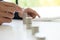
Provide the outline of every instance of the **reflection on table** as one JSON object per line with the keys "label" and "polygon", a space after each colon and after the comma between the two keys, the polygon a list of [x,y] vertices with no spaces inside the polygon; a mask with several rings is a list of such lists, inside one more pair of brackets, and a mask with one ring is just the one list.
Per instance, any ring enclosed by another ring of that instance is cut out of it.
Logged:
{"label": "reflection on table", "polygon": [[[28,38],[26,31],[27,31],[23,25],[23,21],[21,20],[14,20],[10,23],[4,23],[4,24],[0,26],[0,40],[33,40],[30,38]],[[60,22],[45,22],[37,21],[33,21],[32,26],[39,26],[39,33],[38,33],[35,35],[40,37],[43,36],[47,37],[46,38],[46,40],[60,40]],[[30,32],[30,31],[29,30],[29,32]]]}

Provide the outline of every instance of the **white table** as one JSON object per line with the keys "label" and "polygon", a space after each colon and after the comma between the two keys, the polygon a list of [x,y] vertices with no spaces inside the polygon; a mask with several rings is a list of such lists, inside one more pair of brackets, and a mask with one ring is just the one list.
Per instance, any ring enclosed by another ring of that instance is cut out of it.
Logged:
{"label": "white table", "polygon": [[[23,27],[23,22],[20,20],[14,20],[10,23],[6,23],[0,26],[0,40],[31,40],[33,39],[28,39],[28,38],[24,25]],[[36,35],[38,36],[42,35],[40,36],[44,35],[46,38],[46,40],[60,40],[60,22],[45,22],[33,21],[33,26],[39,26],[39,33]]]}

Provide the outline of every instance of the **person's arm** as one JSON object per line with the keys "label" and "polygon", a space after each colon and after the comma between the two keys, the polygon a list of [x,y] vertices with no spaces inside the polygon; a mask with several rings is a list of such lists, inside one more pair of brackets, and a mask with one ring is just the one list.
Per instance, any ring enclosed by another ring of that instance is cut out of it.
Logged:
{"label": "person's arm", "polygon": [[[22,21],[22,18],[18,16],[18,12],[15,12],[13,20],[14,19],[21,19]],[[2,0],[0,0],[0,1],[4,1]]]}

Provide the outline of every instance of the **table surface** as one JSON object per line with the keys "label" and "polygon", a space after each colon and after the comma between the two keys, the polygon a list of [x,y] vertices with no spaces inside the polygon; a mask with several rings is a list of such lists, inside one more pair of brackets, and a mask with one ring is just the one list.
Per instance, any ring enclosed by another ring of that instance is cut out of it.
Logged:
{"label": "table surface", "polygon": [[[14,20],[10,23],[4,23],[4,24],[0,26],[0,40],[33,40],[32,37],[32,35],[28,33],[31,33],[31,31],[29,31],[26,29],[25,28],[23,24],[23,21],[19,20]],[[39,34],[38,32],[35,36],[39,37],[43,36],[47,39],[45,40],[60,40],[60,22],[43,22],[37,21],[33,21],[32,24],[32,26],[38,26],[39,28]],[[30,36],[30,37],[27,36],[31,35]]]}

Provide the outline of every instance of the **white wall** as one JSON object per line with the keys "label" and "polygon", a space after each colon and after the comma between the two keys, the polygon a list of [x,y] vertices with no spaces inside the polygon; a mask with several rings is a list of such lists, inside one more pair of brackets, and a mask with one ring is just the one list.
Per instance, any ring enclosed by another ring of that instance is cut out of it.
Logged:
{"label": "white wall", "polygon": [[52,6],[48,7],[39,7],[31,8],[37,11],[41,17],[41,18],[48,17],[48,18],[55,17],[60,17],[60,6]]}

